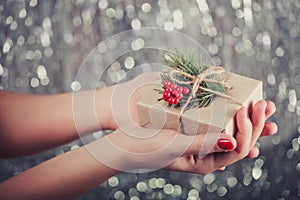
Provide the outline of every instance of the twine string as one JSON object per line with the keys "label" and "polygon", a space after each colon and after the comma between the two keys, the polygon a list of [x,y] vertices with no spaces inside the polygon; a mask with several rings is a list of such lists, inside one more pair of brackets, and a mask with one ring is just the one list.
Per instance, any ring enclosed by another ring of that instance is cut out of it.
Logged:
{"label": "twine string", "polygon": [[[235,99],[230,96],[214,90],[207,88],[201,86],[201,83],[205,82],[218,83],[222,85],[227,89],[231,89],[232,87],[224,82],[213,79],[208,78],[209,76],[223,73],[224,71],[223,67],[217,66],[210,66],[205,70],[201,73],[196,76],[187,73],[182,71],[177,70],[173,70],[169,72],[170,80],[172,81],[182,85],[186,85],[193,84],[192,90],[187,100],[183,106],[182,105],[181,111],[179,116],[181,116],[190,102],[196,95],[197,91],[200,89],[216,95],[229,100],[241,106],[242,106],[242,103],[241,103]],[[182,75],[190,80],[185,81],[179,80],[178,81],[175,77],[176,73],[178,75]]]}

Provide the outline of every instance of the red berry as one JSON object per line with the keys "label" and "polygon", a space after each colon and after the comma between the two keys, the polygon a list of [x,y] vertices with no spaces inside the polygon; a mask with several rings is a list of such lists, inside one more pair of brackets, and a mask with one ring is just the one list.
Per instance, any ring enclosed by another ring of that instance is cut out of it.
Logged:
{"label": "red berry", "polygon": [[173,91],[171,88],[167,88],[163,91],[165,92],[169,92],[169,93]]}
{"label": "red berry", "polygon": [[179,99],[177,97],[174,102],[174,104],[178,104],[179,103]]}
{"label": "red berry", "polygon": [[178,100],[179,98],[179,100],[183,98],[183,94],[182,93],[178,93],[175,95]]}
{"label": "red berry", "polygon": [[164,83],[164,87],[167,88],[171,85],[171,82],[169,80],[165,80]]}
{"label": "red berry", "polygon": [[174,91],[173,92],[172,90],[171,95],[175,97],[178,93],[179,94],[177,90]]}
{"label": "red berry", "polygon": [[179,91],[177,92],[182,93],[183,89],[182,87],[178,86],[177,85],[176,91]]}
{"label": "red berry", "polygon": [[175,99],[177,98],[171,97],[168,99],[168,103],[173,104],[175,103]]}
{"label": "red berry", "polygon": [[185,87],[184,86],[182,93],[184,94],[188,94],[189,92],[189,88]]}
{"label": "red berry", "polygon": [[170,83],[170,88],[174,90],[177,88],[177,85],[173,83],[171,85]]}
{"label": "red berry", "polygon": [[165,100],[165,101],[169,99],[171,97],[171,93],[169,92],[164,92],[163,95],[163,100]]}

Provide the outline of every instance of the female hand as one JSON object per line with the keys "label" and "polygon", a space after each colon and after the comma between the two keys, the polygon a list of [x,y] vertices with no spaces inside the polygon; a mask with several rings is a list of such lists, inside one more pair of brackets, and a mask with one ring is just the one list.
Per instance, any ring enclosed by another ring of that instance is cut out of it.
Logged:
{"label": "female hand", "polygon": [[246,157],[253,158],[258,156],[259,152],[258,148],[254,146],[256,142],[260,136],[272,135],[277,132],[277,125],[272,122],[265,122],[265,120],[271,116],[275,111],[275,106],[273,102],[261,100],[253,106],[251,114],[250,112],[251,117],[249,117],[249,111],[245,108],[240,108],[236,115],[237,129],[238,129],[235,138],[236,146],[232,151],[226,152],[222,152],[210,154],[203,158],[199,157],[194,161],[189,157],[182,157],[177,160],[173,163],[167,167],[167,169],[184,171],[196,173],[208,173],[216,170],[217,169],[224,169],[224,167],[240,160]]}
{"label": "female hand", "polygon": [[[276,123],[264,121],[275,112],[275,106],[272,102],[261,100],[253,106],[251,113],[245,108],[241,108],[236,114],[237,128],[238,130],[235,137],[221,133],[211,133],[206,135],[188,136],[172,130],[163,130],[145,129],[136,127],[131,129],[131,133],[126,133],[120,129],[107,136],[107,138],[112,146],[108,146],[104,144],[97,144],[97,147],[105,147],[107,152],[111,152],[108,157],[103,156],[103,149],[99,150],[100,160],[111,167],[118,170],[123,171],[139,168],[146,168],[154,170],[164,168],[170,170],[182,171],[205,174],[222,168],[246,157],[252,158],[258,156],[259,152],[257,147],[253,147],[260,136],[272,135],[277,132],[277,128]],[[150,137],[145,137],[151,133],[158,133]]]}
{"label": "female hand", "polygon": [[[133,123],[138,124],[138,114],[137,103],[142,96],[148,89],[145,83],[149,83],[154,82],[158,78],[160,73],[153,72],[140,75],[129,81],[110,88],[112,101],[112,112],[110,115],[110,123],[109,127],[113,129],[119,128],[122,124]],[[256,133],[255,137],[251,143],[251,150],[249,153],[248,157],[254,157],[258,155],[259,151],[254,145],[258,138],[259,137],[272,135],[277,132],[277,125],[273,122],[265,122],[268,118],[274,114],[276,110],[276,107],[274,103],[270,101],[266,101],[265,104],[266,104],[264,116],[263,123],[263,127],[260,133]],[[251,122],[252,120],[255,126],[257,123],[257,110],[253,108],[247,111],[251,117]],[[237,113],[242,112],[241,110]],[[249,111],[252,110],[252,113]]]}

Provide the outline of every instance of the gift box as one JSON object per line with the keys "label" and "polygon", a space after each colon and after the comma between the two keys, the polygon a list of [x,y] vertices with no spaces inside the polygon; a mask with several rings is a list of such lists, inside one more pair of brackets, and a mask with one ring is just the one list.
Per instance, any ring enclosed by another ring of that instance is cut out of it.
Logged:
{"label": "gift box", "polygon": [[[235,114],[241,106],[232,100],[217,96],[212,101],[208,106],[204,107],[187,109],[181,113],[181,108],[179,107],[170,106],[166,101],[157,101],[162,98],[162,94],[156,91],[162,88],[161,83],[151,85],[149,90],[141,98],[138,103],[139,122],[141,126],[145,126],[149,125],[153,128],[158,128],[178,130],[180,129],[184,134],[192,135],[197,134],[204,134],[212,132],[224,132],[233,135],[236,131],[236,125]],[[262,81],[253,79],[232,73],[224,72],[222,74],[224,82],[233,88],[227,90],[227,94],[245,107],[247,108],[258,101],[262,99]]]}

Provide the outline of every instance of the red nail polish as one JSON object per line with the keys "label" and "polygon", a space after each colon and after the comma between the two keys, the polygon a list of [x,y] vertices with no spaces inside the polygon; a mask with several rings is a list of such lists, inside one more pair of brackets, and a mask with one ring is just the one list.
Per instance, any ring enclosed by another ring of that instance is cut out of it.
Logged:
{"label": "red nail polish", "polygon": [[234,146],[230,140],[228,139],[219,139],[217,145],[218,143],[218,145],[221,149],[228,150],[233,149],[234,147]]}

